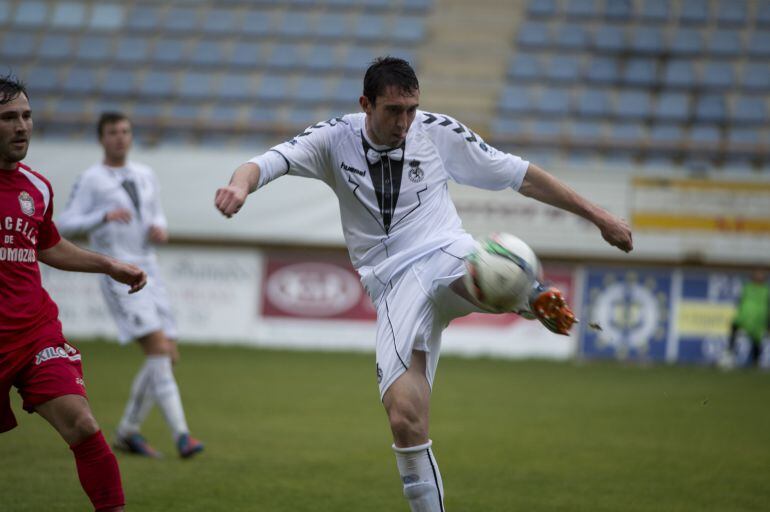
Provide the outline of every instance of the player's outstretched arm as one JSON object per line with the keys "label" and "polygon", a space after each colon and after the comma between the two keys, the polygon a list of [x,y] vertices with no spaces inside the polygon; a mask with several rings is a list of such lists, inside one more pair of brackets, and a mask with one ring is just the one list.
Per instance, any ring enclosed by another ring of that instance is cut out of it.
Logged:
{"label": "player's outstretched arm", "polygon": [[94,252],[83,249],[62,238],[57,244],[39,253],[39,261],[61,270],[95,273],[102,273],[108,275],[115,280],[130,286],[129,293],[134,293],[140,290],[145,286],[147,277],[144,271],[137,267]]}
{"label": "player's outstretched arm", "polygon": [[584,198],[560,180],[533,164],[530,164],[520,188],[519,192],[526,196],[573,213],[589,220],[598,227],[604,239],[610,244],[626,252],[630,252],[633,248],[632,233],[630,228],[626,222]]}
{"label": "player's outstretched arm", "polygon": [[215,195],[215,206],[222,214],[229,218],[238,212],[245,202],[248,194],[255,191],[259,182],[260,173],[260,169],[258,165],[251,162],[247,162],[238,167],[235,171],[228,185],[218,189]]}

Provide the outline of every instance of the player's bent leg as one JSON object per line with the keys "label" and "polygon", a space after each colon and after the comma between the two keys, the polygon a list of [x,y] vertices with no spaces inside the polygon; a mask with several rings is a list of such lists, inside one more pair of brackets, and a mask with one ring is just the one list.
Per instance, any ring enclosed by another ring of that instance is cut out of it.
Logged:
{"label": "player's bent leg", "polygon": [[443,512],[443,485],[438,467],[431,450],[431,442],[428,436],[429,422],[430,386],[426,377],[426,361],[425,352],[413,351],[410,367],[386,391],[383,398],[394,440],[393,449],[396,455],[398,469],[403,483],[403,491],[412,512]]}
{"label": "player's bent leg", "polygon": [[85,397],[78,395],[64,395],[45,402],[35,407],[35,411],[50,423],[60,434],[70,447],[75,458],[79,478],[82,486],[97,511],[122,511],[125,503],[120,474],[117,462],[102,434]]}

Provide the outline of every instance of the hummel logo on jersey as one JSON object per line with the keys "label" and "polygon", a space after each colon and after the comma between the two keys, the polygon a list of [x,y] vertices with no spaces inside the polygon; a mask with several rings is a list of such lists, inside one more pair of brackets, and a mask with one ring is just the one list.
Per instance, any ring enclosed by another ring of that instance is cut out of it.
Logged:
{"label": "hummel logo on jersey", "polygon": [[35,365],[39,365],[42,363],[52,359],[63,358],[67,358],[71,361],[77,361],[81,360],[81,356],[76,349],[66,343],[65,343],[57,347],[48,347],[40,351],[35,357]]}
{"label": "hummel logo on jersey", "polygon": [[35,211],[34,201],[30,194],[26,191],[22,191],[19,195],[18,198],[22,212],[28,216],[34,215]]}
{"label": "hummel logo on jersey", "polygon": [[349,166],[343,162],[342,162],[340,167],[345,170],[351,172],[360,176],[365,176],[366,172],[355,168],[351,166]]}
{"label": "hummel logo on jersey", "polygon": [[410,169],[408,174],[409,180],[415,183],[421,182],[424,176],[424,173],[420,167],[419,168],[420,162],[417,160],[413,160],[409,162]]}

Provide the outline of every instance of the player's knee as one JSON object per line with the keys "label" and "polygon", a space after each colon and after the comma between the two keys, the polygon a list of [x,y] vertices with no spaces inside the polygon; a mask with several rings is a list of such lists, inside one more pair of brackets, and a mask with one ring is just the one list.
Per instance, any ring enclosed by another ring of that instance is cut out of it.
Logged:
{"label": "player's knee", "polygon": [[415,407],[411,404],[395,404],[388,412],[389,422],[393,433],[397,440],[412,440],[421,438],[427,436],[425,422]]}
{"label": "player's knee", "polygon": [[84,411],[75,416],[71,425],[72,435],[76,440],[83,440],[98,432],[100,430],[100,426],[90,411]]}

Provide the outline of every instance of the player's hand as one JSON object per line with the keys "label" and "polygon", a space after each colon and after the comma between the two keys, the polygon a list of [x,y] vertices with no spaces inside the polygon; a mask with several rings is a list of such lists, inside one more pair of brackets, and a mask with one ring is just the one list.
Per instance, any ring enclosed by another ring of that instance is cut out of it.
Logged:
{"label": "player's hand", "polygon": [[238,186],[230,184],[217,190],[215,197],[215,206],[222,214],[229,218],[238,213],[244,203],[245,203],[248,191]]}
{"label": "player's hand", "polygon": [[131,211],[127,209],[123,208],[117,208],[106,213],[104,217],[104,222],[111,222],[115,221],[123,223],[127,223],[131,221],[132,215]]}
{"label": "player's hand", "polygon": [[616,247],[625,252],[629,252],[633,250],[633,246],[632,233],[630,228],[626,221],[611,214],[605,211],[596,223],[601,232],[603,238],[611,245]]}
{"label": "player's hand", "polygon": [[135,293],[142,289],[147,284],[147,276],[145,272],[138,267],[133,265],[117,261],[115,261],[107,274],[113,279],[118,282],[126,284],[130,286],[129,294]]}
{"label": "player's hand", "polygon": [[157,226],[151,226],[148,235],[151,242],[156,243],[166,243],[168,240],[168,234],[167,230],[161,227]]}

